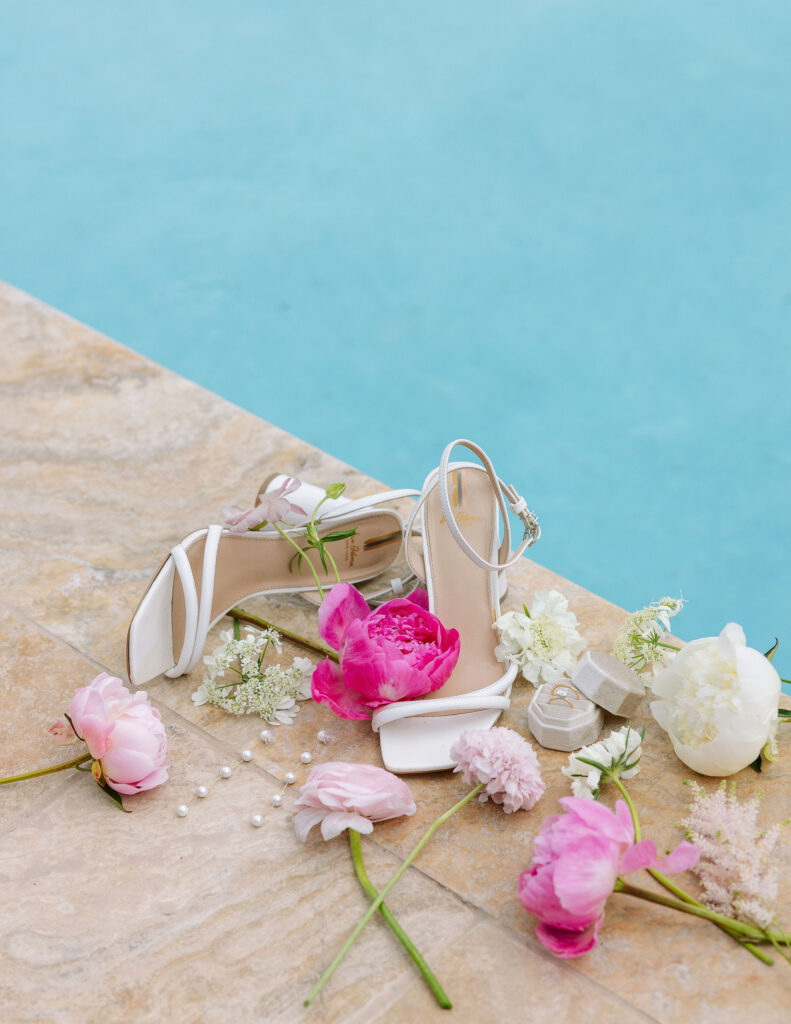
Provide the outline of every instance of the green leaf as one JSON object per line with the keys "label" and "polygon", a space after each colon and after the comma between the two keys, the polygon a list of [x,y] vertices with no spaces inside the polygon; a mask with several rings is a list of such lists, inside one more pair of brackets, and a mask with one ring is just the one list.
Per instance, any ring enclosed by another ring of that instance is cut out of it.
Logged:
{"label": "green leaf", "polygon": [[98,783],[100,787],[117,805],[123,813],[132,813],[123,806],[122,797],[119,793],[109,786],[106,781],[106,780]]}
{"label": "green leaf", "polygon": [[525,603],[523,603],[523,612],[525,616],[529,619],[530,617],[530,613]]}
{"label": "green leaf", "polygon": [[772,661],[777,650],[779,645],[779,640],[776,636],[774,643],[770,649],[765,653],[765,657],[771,662]]}
{"label": "green leaf", "polygon": [[323,539],[323,543],[328,543],[341,540],[344,540],[355,535],[357,531],[354,528],[346,531],[340,531],[327,535]]}
{"label": "green leaf", "polygon": [[782,708],[778,708],[778,718],[791,718],[791,710],[786,709]]}
{"label": "green leaf", "polygon": [[340,497],[346,490],[346,484],[341,482],[329,484],[325,491],[327,498],[336,499]]}
{"label": "green leaf", "polygon": [[329,572],[325,556],[325,550],[323,544],[319,544],[318,547],[319,557],[325,573],[325,575],[329,575]]}
{"label": "green leaf", "polygon": [[762,758],[760,754],[759,754],[755,761],[750,765],[756,772],[761,773],[762,769]]}
{"label": "green leaf", "polygon": [[597,762],[587,758],[575,755],[575,760],[589,765],[604,773],[608,772],[610,769]]}

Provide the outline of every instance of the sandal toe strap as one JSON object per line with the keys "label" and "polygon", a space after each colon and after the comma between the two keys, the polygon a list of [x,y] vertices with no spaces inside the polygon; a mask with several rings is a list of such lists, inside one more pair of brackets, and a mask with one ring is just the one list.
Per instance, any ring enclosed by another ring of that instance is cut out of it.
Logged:
{"label": "sandal toe strap", "polygon": [[510,706],[510,696],[490,692],[451,697],[395,702],[377,710],[372,717],[372,728],[376,733],[383,726],[402,719],[437,713],[492,710],[507,710]]}

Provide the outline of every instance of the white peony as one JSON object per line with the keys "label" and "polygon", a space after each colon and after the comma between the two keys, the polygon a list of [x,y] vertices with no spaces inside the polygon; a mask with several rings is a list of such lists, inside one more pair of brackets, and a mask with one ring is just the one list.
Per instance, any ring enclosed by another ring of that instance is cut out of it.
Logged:
{"label": "white peony", "polygon": [[727,776],[739,771],[756,760],[766,743],[772,741],[777,727],[779,698],[781,691],[780,677],[767,658],[757,650],[747,647],[743,628],[737,624],[729,622],[718,637],[702,638],[687,644],[650,684],[655,695],[660,698],[650,704],[653,716],[670,737],[677,755],[688,767],[701,774],[712,776]]}
{"label": "white peony", "polygon": [[586,646],[586,642],[577,631],[578,619],[568,608],[568,601],[559,591],[536,591],[531,613],[506,612],[494,623],[501,640],[495,650],[496,657],[503,662],[514,661],[520,666],[523,676],[535,685],[542,683],[555,683],[572,671],[580,654]]}

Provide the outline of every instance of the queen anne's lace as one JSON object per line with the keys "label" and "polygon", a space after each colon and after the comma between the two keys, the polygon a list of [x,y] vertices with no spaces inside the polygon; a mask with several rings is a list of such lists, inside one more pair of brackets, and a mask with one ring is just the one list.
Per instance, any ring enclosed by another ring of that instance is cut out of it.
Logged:
{"label": "queen anne's lace", "polygon": [[655,673],[670,661],[675,653],[668,643],[670,627],[670,618],[676,615],[683,607],[683,599],[673,599],[664,597],[630,614],[624,624],[617,633],[612,654],[637,672],[652,664]]}
{"label": "queen anne's lace", "polygon": [[741,803],[736,796],[734,783],[728,786],[724,780],[711,795],[699,783],[691,782],[693,800],[687,815],[679,824],[685,829],[687,839],[699,849],[701,856],[693,871],[699,877],[703,887],[702,902],[713,911],[767,928],[774,920],[778,886],[778,867],[773,857],[774,848],[783,825],[777,824],[766,830],[759,829],[757,822],[759,799],[755,797]]}
{"label": "queen anne's lace", "polygon": [[279,665],[264,665],[264,658],[271,644],[279,655],[282,651],[281,639],[276,630],[269,629],[261,631],[245,626],[245,635],[236,640],[230,630],[221,633],[222,644],[203,660],[207,667],[207,672],[201,685],[191,698],[196,706],[212,703],[235,715],[257,714],[270,724],[289,724],[298,712],[298,702],[309,698],[313,665],[308,658],[295,657],[290,667],[285,668]]}

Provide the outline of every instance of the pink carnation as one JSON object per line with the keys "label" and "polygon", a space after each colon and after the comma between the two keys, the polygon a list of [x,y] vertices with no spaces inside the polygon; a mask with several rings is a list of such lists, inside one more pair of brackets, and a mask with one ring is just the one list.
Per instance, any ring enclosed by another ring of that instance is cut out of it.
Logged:
{"label": "pink carnation", "polygon": [[485,784],[478,800],[485,801],[490,798],[508,813],[531,808],[538,802],[545,789],[536,755],[530,743],[513,730],[503,727],[497,727],[487,730],[466,730],[450,749],[451,758],[457,762],[454,772],[461,772],[465,784]]}
{"label": "pink carnation", "polygon": [[370,765],[339,762],[326,762],[313,768],[295,803],[295,828],[298,836],[304,842],[313,826],[320,823],[323,838],[327,840],[335,837],[347,827],[365,835],[373,831],[373,823],[415,813],[416,806],[409,787],[399,778],[386,770]]}

